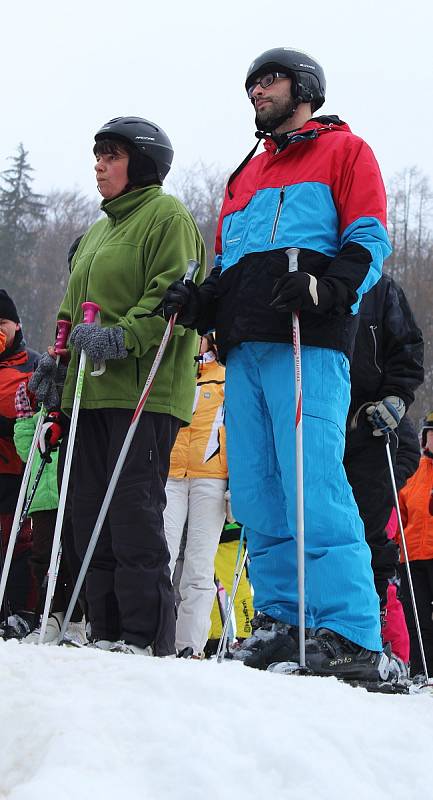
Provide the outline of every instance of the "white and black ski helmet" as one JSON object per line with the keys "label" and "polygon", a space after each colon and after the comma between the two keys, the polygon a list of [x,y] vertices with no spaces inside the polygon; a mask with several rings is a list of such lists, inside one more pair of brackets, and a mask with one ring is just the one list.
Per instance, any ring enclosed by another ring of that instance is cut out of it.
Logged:
{"label": "white and black ski helmet", "polygon": [[[143,164],[130,162],[131,172],[144,171],[140,167],[151,161],[155,172],[155,177],[162,184],[171,167],[174,153],[172,145],[167,135],[162,128],[150,121],[140,117],[126,116],[113,118],[99,129],[95,135],[95,142],[105,139],[113,139],[122,140],[137,151],[139,155],[144,157]],[[136,174],[128,174],[132,182],[137,178]],[[144,177],[153,177],[148,174]]]}
{"label": "white and black ski helmet", "polygon": [[313,112],[320,108],[325,101],[326,87],[326,81],[323,69],[315,59],[303,52],[286,47],[281,47],[267,50],[255,59],[249,67],[246,78],[245,87],[247,91],[256,79],[268,72],[285,72],[292,80],[292,92],[293,98],[297,103],[306,102],[311,103]]}

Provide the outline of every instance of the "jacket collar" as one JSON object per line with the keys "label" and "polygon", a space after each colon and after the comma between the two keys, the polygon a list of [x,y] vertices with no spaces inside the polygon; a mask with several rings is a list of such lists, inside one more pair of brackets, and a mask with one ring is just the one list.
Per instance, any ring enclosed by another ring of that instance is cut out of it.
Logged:
{"label": "jacket collar", "polygon": [[139,188],[109,200],[104,200],[101,204],[101,210],[105,212],[109,218],[116,222],[120,222],[128,217],[140,207],[144,206],[162,194],[162,188],[158,185],[143,188]]}
{"label": "jacket collar", "polygon": [[300,128],[286,133],[271,135],[265,138],[264,147],[269,153],[274,154],[284,149],[290,144],[296,144],[301,142],[305,142],[317,139],[320,135],[334,131],[343,131],[350,132],[349,126],[336,115],[331,115],[327,116],[322,116],[310,119]]}

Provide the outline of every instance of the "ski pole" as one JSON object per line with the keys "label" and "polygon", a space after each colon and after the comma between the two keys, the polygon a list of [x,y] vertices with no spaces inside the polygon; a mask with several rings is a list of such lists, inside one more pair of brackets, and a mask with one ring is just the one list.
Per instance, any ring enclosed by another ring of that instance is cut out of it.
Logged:
{"label": "ski pole", "polygon": [[391,480],[393,489],[395,508],[397,515],[401,539],[403,546],[408,581],[412,605],[423,667],[427,682],[429,681],[428,671],[422,637],[411,573],[405,535],[400,510],[394,470],[391,453],[389,432],[385,436],[385,445]]}
{"label": "ski pole", "polygon": [[[35,429],[29,453],[25,466],[13,519],[9,541],[5,556],[0,583],[0,608],[1,608],[11,564],[13,552],[18,534],[20,529],[22,511],[24,504],[32,467],[46,411],[42,405],[39,418]],[[66,320],[59,320],[57,324],[56,342],[54,348],[56,353],[65,348],[71,326],[70,322]],[[60,355],[57,355],[56,361],[57,367],[60,360]]]}
{"label": "ski pole", "polygon": [[[66,629],[71,617],[81,589],[114,493],[116,486],[144,407],[150,393],[157,372],[166,349],[172,336],[177,317],[177,313],[170,317],[154,360],[151,367],[141,395],[133,415],[124,441],[108,485],[106,493],[87,548],[68,608],[66,612],[60,634],[58,644],[62,643]],[[198,262],[190,260],[184,279],[184,283],[188,280],[192,280],[200,266]]]}
{"label": "ski pole", "polygon": [[[3,624],[3,620],[5,625],[4,629],[0,632],[0,636],[4,636],[6,639],[6,632],[8,624],[8,620],[12,613],[11,607],[7,593],[5,592],[4,596],[4,600],[0,606],[0,624]],[[5,554],[3,544],[3,531],[1,521],[0,523],[0,565],[3,569],[5,558]]]}
{"label": "ski pole", "polygon": [[[301,668],[305,666],[305,571],[304,530],[304,490],[303,467],[302,385],[301,354],[299,312],[294,311],[292,316],[293,349],[294,357],[295,398],[296,462],[296,490],[297,512],[297,566],[299,633],[299,663]],[[300,252],[298,248],[290,248],[286,251],[289,261],[289,272],[294,272],[298,270],[298,257]]]}
{"label": "ski pole", "polygon": [[222,663],[227,644],[228,632],[235,600],[242,575],[248,555],[247,547],[246,546],[242,557],[242,547],[244,536],[244,528],[243,526],[240,540],[237,560],[235,568],[234,576],[230,598],[224,625],[217,649],[216,657],[217,663]]}
{"label": "ski pole", "polygon": [[[79,411],[86,365],[86,352],[82,350],[80,356],[68,439],[57,514],[48,575],[48,583],[38,643],[39,645],[44,641],[50,608],[55,589],[57,577],[61,542],[61,535],[73,453]],[[83,302],[82,306],[84,313],[83,318],[84,324],[92,324],[99,307],[95,302]]]}
{"label": "ski pole", "polygon": [[35,495],[44,469],[47,463],[50,463],[49,458],[43,456],[37,472],[35,478],[34,482],[27,497],[26,502],[20,517],[18,530],[17,535],[19,535],[23,524],[28,515],[29,510]]}

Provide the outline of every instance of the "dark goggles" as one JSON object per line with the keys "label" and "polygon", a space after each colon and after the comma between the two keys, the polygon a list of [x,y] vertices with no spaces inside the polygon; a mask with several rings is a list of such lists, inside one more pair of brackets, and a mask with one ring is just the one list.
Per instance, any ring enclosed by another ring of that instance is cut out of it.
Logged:
{"label": "dark goggles", "polygon": [[251,84],[247,90],[248,99],[252,99],[252,94],[256,86],[260,85],[262,89],[263,88],[267,88],[274,83],[275,79],[280,78],[288,78],[287,74],[279,72],[272,72],[268,73],[257,79]]}

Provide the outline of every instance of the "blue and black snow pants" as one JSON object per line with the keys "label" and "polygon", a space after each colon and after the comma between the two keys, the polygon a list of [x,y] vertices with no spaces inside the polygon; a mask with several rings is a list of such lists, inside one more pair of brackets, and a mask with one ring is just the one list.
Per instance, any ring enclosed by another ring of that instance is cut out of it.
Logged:
{"label": "blue and black snow pants", "polygon": [[[296,492],[294,367],[292,346],[286,343],[246,342],[232,349],[228,354],[226,377],[226,413],[227,447],[233,514],[246,528],[255,608],[285,622],[296,625],[298,621],[296,556]],[[379,602],[374,586],[370,550],[365,541],[363,525],[343,466],[344,434],[350,397],[349,361],[341,352],[330,349],[302,346],[305,546],[307,626],[329,628],[368,649],[381,650]]]}

